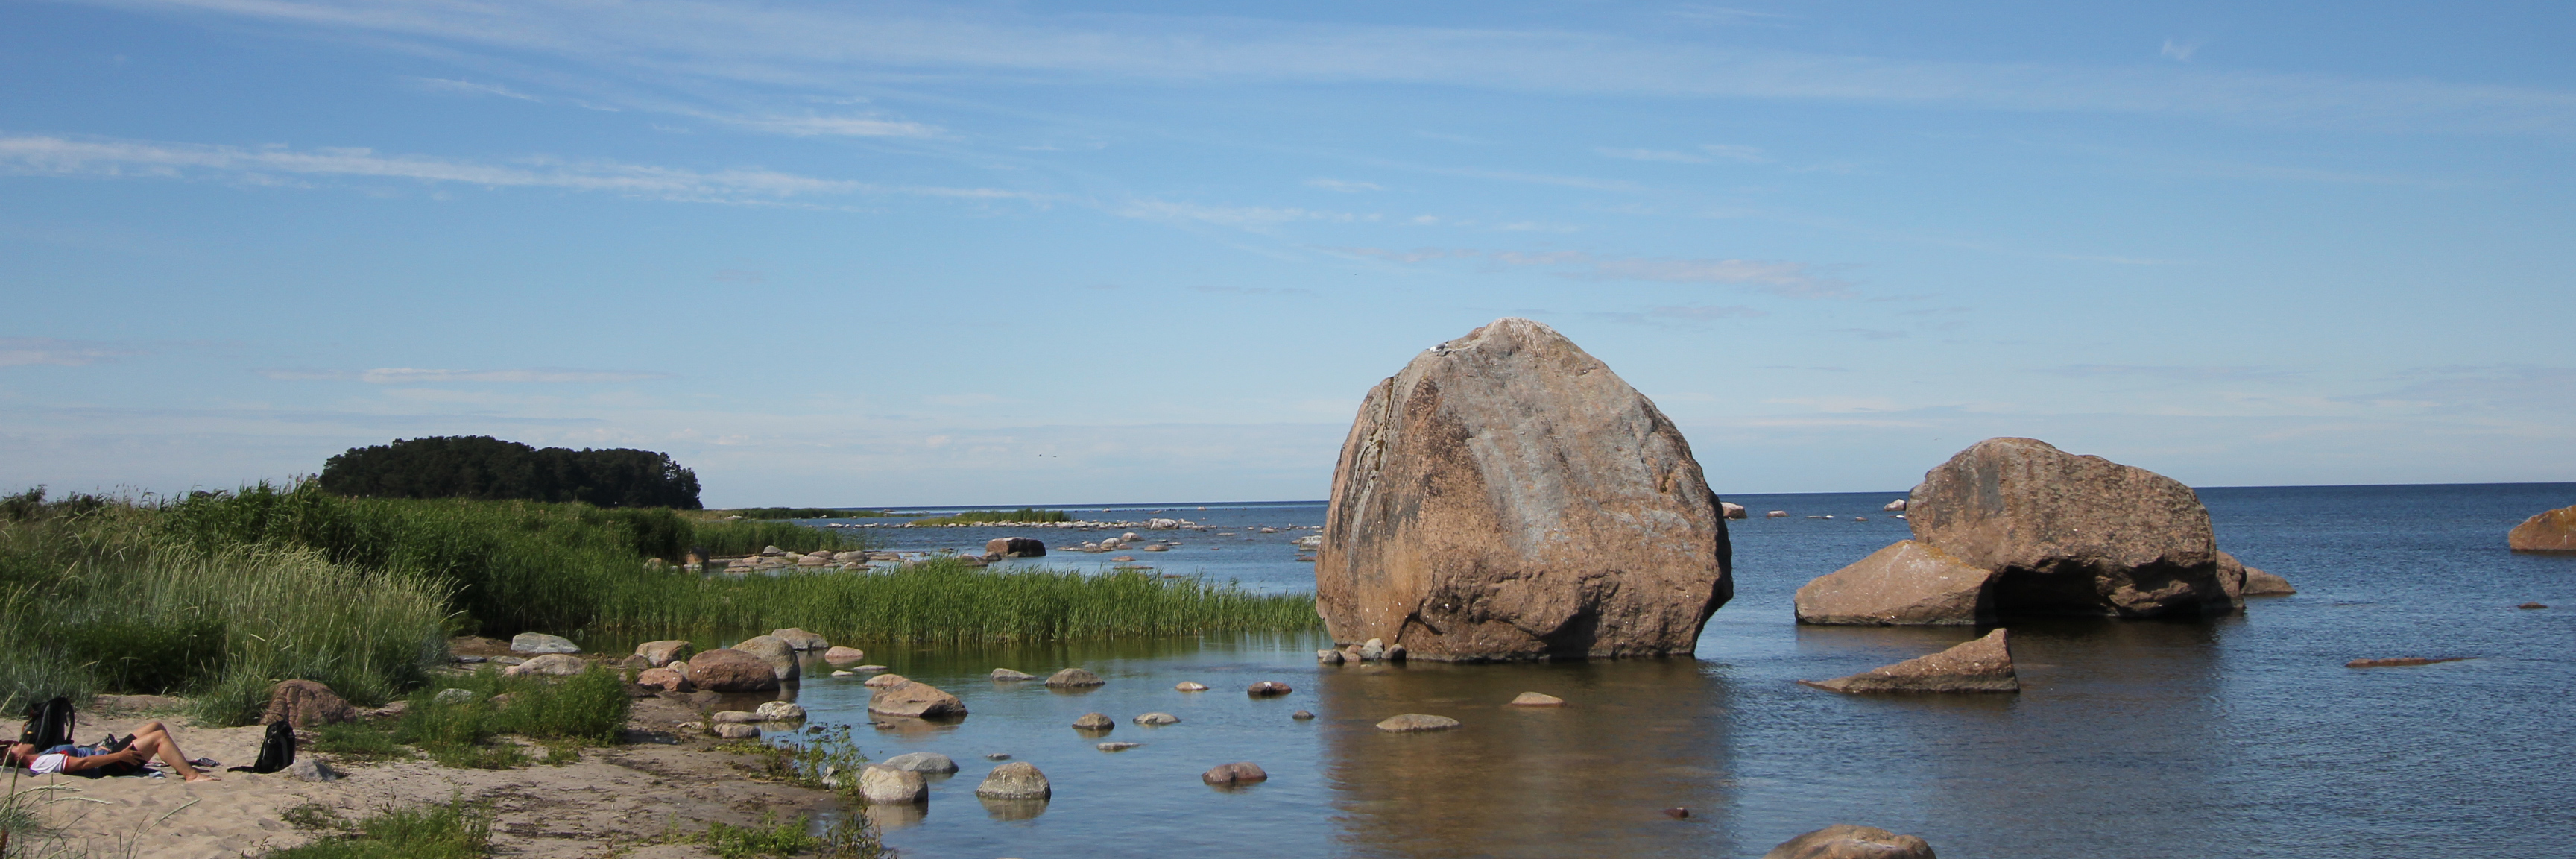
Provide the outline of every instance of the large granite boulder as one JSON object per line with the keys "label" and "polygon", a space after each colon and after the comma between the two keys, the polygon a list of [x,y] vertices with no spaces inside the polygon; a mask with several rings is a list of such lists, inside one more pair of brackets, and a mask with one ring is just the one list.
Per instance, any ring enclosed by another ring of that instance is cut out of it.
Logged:
{"label": "large granite boulder", "polygon": [[2155,473],[2092,456],[2071,455],[2033,438],[1994,438],[1977,443],[1931,471],[1908,498],[1909,523],[1915,538],[1968,564],[1998,573],[1990,589],[1998,616],[2061,615],[2140,617],[2230,609],[2234,602],[2220,578],[2217,550],[2206,510],[2190,487]]}
{"label": "large granite boulder", "polygon": [[723,648],[697,654],[687,661],[687,681],[696,688],[714,692],[747,692],[777,690],[781,684],[769,662],[758,656],[738,650]]}
{"label": "large granite boulder", "polygon": [[675,661],[685,661],[695,650],[691,642],[683,640],[663,640],[643,643],[636,648],[635,655],[644,657],[652,668],[664,667]]}
{"label": "large granite boulder", "polygon": [[1762,859],[1938,859],[1926,840],[1916,836],[1902,835],[1872,827],[1837,824],[1800,835],[1775,847],[1763,855]]}
{"label": "large granite boulder", "polygon": [[1993,621],[1995,614],[1989,585],[1998,575],[1993,571],[1968,564],[1943,551],[1916,540],[1902,540],[1840,570],[1812,580],[1795,593],[1795,614],[1798,623],[1828,625],[1971,625]]}
{"label": "large granite boulder", "polygon": [[1339,456],[1317,565],[1318,611],[1337,642],[1399,642],[1412,659],[1462,661],[1690,654],[1708,616],[1732,596],[1730,544],[1720,505],[1681,434],[1657,408],[1604,365],[1545,324],[1507,317],[1429,350],[1368,393]]}
{"label": "large granite boulder", "polygon": [[2019,692],[2020,688],[2008,648],[2006,629],[1997,629],[1987,635],[1940,652],[1848,676],[1822,681],[1798,681],[1806,685],[1837,692],[1854,693],[1903,692],[1908,693],[1980,692]]}
{"label": "large granite boulder", "polygon": [[2508,547],[2515,551],[2548,552],[2576,552],[2576,505],[2534,515],[2512,529],[2508,534]]}
{"label": "large granite boulder", "polygon": [[309,730],[327,724],[351,721],[358,718],[356,710],[324,684],[313,680],[292,679],[278,682],[272,689],[271,697],[260,720],[261,725],[283,720],[288,722],[295,728]]}
{"label": "large granite boulder", "polygon": [[1018,537],[1002,537],[988,540],[985,551],[988,556],[999,555],[1005,558],[1027,558],[1042,557],[1046,555],[1046,548],[1043,542],[1034,538]]}
{"label": "large granite boulder", "polygon": [[869,804],[902,804],[920,802],[926,800],[927,782],[920,772],[885,765],[869,764],[862,769],[859,779],[860,794]]}
{"label": "large granite boulder", "polygon": [[801,671],[797,650],[790,643],[773,635],[764,635],[748,638],[734,645],[732,649],[750,654],[763,660],[772,670],[776,678],[781,681],[796,681],[800,679]]}
{"label": "large granite boulder", "polygon": [[961,717],[967,715],[967,709],[957,697],[927,684],[908,682],[878,688],[873,693],[867,706],[868,712],[885,715],[922,718]]}

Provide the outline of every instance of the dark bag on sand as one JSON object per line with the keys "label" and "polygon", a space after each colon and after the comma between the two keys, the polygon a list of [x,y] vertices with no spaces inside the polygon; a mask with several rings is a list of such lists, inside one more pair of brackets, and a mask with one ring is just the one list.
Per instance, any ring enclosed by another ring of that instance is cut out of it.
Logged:
{"label": "dark bag on sand", "polygon": [[23,728],[19,742],[32,745],[41,750],[72,743],[71,735],[76,714],[67,698],[59,696],[43,702],[32,702],[27,709],[27,722]]}
{"label": "dark bag on sand", "polygon": [[265,737],[259,753],[252,765],[229,767],[228,772],[272,773],[285,769],[293,764],[296,751],[296,740],[292,725],[285,720],[268,723]]}

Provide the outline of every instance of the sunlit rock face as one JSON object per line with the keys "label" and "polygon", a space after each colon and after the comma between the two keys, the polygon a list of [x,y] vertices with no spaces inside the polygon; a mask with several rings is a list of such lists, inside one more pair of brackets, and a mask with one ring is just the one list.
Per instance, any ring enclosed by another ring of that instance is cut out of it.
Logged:
{"label": "sunlit rock face", "polygon": [[1681,434],[1654,405],[1600,362],[1545,324],[1510,317],[1424,352],[1368,394],[1340,455],[1317,566],[1318,610],[1338,643],[1382,639],[1416,659],[1464,661],[1689,654],[1707,617],[1732,596],[1730,547],[1720,505]]}
{"label": "sunlit rock face", "polygon": [[1929,472],[1911,494],[1907,507],[1914,538],[1971,566],[1995,572],[1992,606],[1998,616],[2061,615],[2140,617],[2233,609],[2236,599],[2221,580],[2219,558],[2206,509],[2189,487],[2162,475],[2097,457],[2072,455],[2032,438],[1993,438],[1975,444]]}

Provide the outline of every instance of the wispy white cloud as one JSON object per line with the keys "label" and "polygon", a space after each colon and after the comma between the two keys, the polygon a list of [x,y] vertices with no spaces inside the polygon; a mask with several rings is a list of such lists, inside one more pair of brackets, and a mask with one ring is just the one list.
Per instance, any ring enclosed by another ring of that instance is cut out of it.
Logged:
{"label": "wispy white cloud", "polygon": [[823,136],[925,138],[942,136],[942,129],[921,123],[866,116],[841,116],[807,115],[803,116],[743,116],[721,117],[720,121],[753,130],[799,137]]}
{"label": "wispy white cloud", "polygon": [[673,378],[672,374],[647,371],[588,370],[553,368],[467,370],[409,368],[378,368],[360,371],[297,369],[264,369],[256,372],[270,379],[302,381],[356,381],[383,385],[473,382],[490,383],[545,383],[556,384],[611,383]]}
{"label": "wispy white cloud", "polygon": [[1172,222],[1196,222],[1256,230],[1297,222],[1311,221],[1344,223],[1381,220],[1379,215],[1304,209],[1295,207],[1211,206],[1146,198],[1136,198],[1105,207],[1112,214],[1131,218]]}
{"label": "wispy white cloud", "polygon": [[0,337],[0,367],[47,365],[58,366],[83,366],[149,353],[145,350],[126,345],[106,342],[35,337]]}
{"label": "wispy white cloud", "polygon": [[2160,53],[2162,57],[2183,62],[2190,62],[2202,43],[2197,40],[2180,41],[2168,37],[2163,43]]}
{"label": "wispy white cloud", "polygon": [[501,85],[439,78],[416,77],[410,79],[418,88],[432,92],[475,95],[489,95],[526,101],[543,103],[543,99],[513,90]]}
{"label": "wispy white cloud", "polygon": [[278,146],[249,147],[0,134],[0,173],[104,177],[215,178],[275,185],[283,177],[332,177],[404,180],[494,188],[531,187],[609,193],[676,201],[757,202],[871,193],[979,199],[1042,199],[1046,196],[999,189],[889,186],[750,168],[707,171],[603,161],[575,162],[536,157],[509,163],[489,163],[422,155],[385,155],[366,148],[322,148],[299,150]]}
{"label": "wispy white cloud", "polygon": [[[445,42],[449,51],[460,46],[550,54],[643,75],[856,89],[890,71],[1033,72],[1184,83],[1255,81],[1384,82],[1543,92],[1933,104],[1985,109],[2218,116],[2244,122],[2450,133],[2576,133],[2576,93],[2549,89],[2187,67],[2117,67],[2005,62],[1950,62],[1727,48],[1581,31],[1322,24],[1230,17],[995,15],[863,5],[753,4],[685,0],[473,2],[469,0],[92,0],[107,5],[229,15],[318,29]],[[2187,54],[2197,46],[2176,42],[2171,51]]]}
{"label": "wispy white cloud", "polygon": [[2193,382],[2226,381],[2278,380],[2296,377],[2303,374],[2276,368],[2250,366],[2077,364],[2039,370],[2044,373],[2077,378],[2108,377],[2130,377]]}
{"label": "wispy white cloud", "polygon": [[1309,187],[1345,193],[1368,192],[1385,190],[1382,186],[1374,183],[1326,178],[1307,179],[1303,184]]}

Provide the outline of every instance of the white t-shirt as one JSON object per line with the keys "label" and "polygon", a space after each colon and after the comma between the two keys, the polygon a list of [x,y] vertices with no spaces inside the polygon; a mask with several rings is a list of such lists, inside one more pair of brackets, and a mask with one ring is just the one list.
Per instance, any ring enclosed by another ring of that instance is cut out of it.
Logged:
{"label": "white t-shirt", "polygon": [[33,774],[40,775],[61,771],[67,762],[70,756],[63,753],[39,754],[28,768]]}

